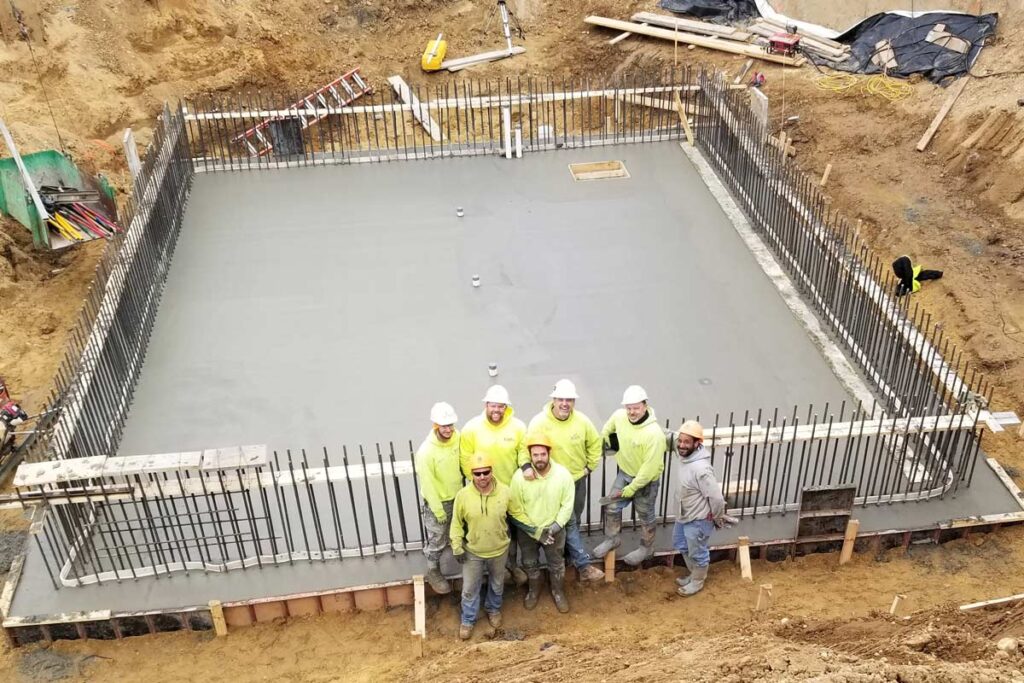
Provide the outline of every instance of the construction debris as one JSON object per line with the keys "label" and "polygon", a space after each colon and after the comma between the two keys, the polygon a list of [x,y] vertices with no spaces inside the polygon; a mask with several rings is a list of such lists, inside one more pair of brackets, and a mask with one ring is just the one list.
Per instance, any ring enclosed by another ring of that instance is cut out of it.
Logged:
{"label": "construction debris", "polygon": [[806,62],[803,57],[795,58],[779,55],[769,54],[758,46],[747,44],[740,44],[733,41],[723,40],[681,31],[676,31],[644,25],[637,23],[592,15],[586,18],[585,22],[592,25],[649,36],[679,43],[684,43],[747,56],[771,62],[792,66],[799,66]]}
{"label": "construction debris", "polygon": [[527,52],[525,47],[516,46],[507,50],[500,50],[482,53],[472,56],[447,60],[441,63],[441,69],[445,69],[451,72],[456,72],[474,65],[495,61]]}
{"label": "construction debris", "polygon": [[943,121],[964,89],[968,81],[967,77],[961,77],[950,89],[947,98],[919,141],[916,146],[917,151],[924,151],[927,147]]}
{"label": "construction debris", "polygon": [[397,74],[387,79],[400,101],[407,103],[411,106],[413,116],[424,128],[435,142],[443,141],[443,136],[440,126],[431,116],[428,107],[420,102],[408,84]]}

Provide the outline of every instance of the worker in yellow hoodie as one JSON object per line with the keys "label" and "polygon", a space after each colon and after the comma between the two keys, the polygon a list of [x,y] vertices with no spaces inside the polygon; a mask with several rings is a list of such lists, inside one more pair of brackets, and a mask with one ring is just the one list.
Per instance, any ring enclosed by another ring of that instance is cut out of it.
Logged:
{"label": "worker in yellow hoodie", "polygon": [[461,489],[455,497],[450,534],[453,555],[462,566],[462,590],[460,639],[469,640],[478,615],[481,599],[481,587],[485,570],[488,576],[484,608],[492,628],[500,628],[502,621],[501,611],[506,557],[510,544],[507,516],[511,489],[495,478],[491,456],[477,451],[468,463],[471,482]]}
{"label": "worker in yellow hoodie", "polygon": [[572,516],[574,491],[572,476],[567,469],[552,459],[552,443],[544,433],[533,433],[527,436],[527,446],[531,461],[531,478],[526,478],[524,469],[517,471],[511,482],[509,512],[516,525],[525,570],[528,576],[528,591],[523,605],[529,610],[537,606],[541,582],[539,555],[544,550],[552,596],[559,612],[565,613],[570,610],[564,590],[566,528]]}
{"label": "worker in yellow hoodie", "polygon": [[432,407],[430,417],[434,427],[415,453],[415,467],[422,499],[421,515],[425,531],[423,551],[426,557],[428,570],[425,578],[433,590],[440,594],[451,593],[451,586],[440,571],[440,558],[449,541],[453,502],[462,485],[462,476],[460,466],[460,436],[455,427],[457,416],[452,406],[440,401]]}
{"label": "worker in yellow hoodie", "polygon": [[[574,496],[573,513],[567,529],[566,547],[570,561],[576,568],[583,581],[598,581],[604,578],[604,572],[592,565],[592,558],[584,547],[579,527],[581,515],[585,505],[588,475],[599,466],[603,450],[602,440],[593,423],[586,415],[575,409],[575,402],[578,396],[574,383],[566,378],[557,382],[550,396],[552,400],[529,422],[528,433],[544,432],[553,444],[552,459],[567,469],[574,480]],[[529,461],[524,461],[521,468],[527,480],[533,477],[533,472]]]}
{"label": "worker in yellow hoodie", "polygon": [[[525,443],[526,427],[522,421],[514,416],[508,391],[502,385],[493,385],[487,391],[483,399],[484,405],[483,413],[472,418],[464,426],[461,432],[461,452],[462,470],[467,479],[471,479],[470,465],[476,455],[482,454],[488,457],[492,464],[494,478],[507,487],[519,465],[527,459]],[[518,565],[518,546],[510,528],[512,540],[507,559],[508,572],[518,585],[524,585],[527,580],[526,574]]]}
{"label": "worker in yellow hoodie", "polygon": [[653,556],[656,526],[656,509],[661,476],[665,466],[666,436],[649,405],[646,391],[641,386],[631,385],[624,391],[621,408],[614,412],[603,427],[602,434],[605,443],[616,452],[618,471],[610,497],[615,500],[605,506],[603,514],[605,538],[594,550],[594,556],[601,558],[619,546],[623,509],[633,503],[640,526],[641,545],[622,559],[631,566],[639,566],[645,560]]}

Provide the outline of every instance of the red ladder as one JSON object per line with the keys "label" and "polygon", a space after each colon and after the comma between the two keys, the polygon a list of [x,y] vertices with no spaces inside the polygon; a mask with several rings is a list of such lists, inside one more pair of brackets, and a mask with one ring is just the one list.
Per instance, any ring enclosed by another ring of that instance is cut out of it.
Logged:
{"label": "red ladder", "polygon": [[[308,128],[329,115],[329,108],[336,109],[347,105],[364,95],[372,94],[373,89],[364,79],[359,72],[361,68],[356,67],[287,108],[295,111],[293,118],[300,118],[302,130]],[[251,156],[261,157],[271,152],[274,146],[264,130],[273,122],[288,117],[272,117],[263,120],[255,126],[234,137],[233,142],[242,144]]]}

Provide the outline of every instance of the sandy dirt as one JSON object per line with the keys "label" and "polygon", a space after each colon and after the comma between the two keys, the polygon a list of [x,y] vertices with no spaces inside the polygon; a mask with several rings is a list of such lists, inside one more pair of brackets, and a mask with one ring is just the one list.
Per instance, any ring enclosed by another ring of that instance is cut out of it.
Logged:
{"label": "sandy dirt", "polygon": [[[239,680],[380,680],[384,679],[523,680],[612,679],[903,681],[1023,680],[1021,656],[997,657],[993,642],[1005,634],[1024,636],[1021,610],[964,616],[949,605],[1023,592],[1024,530],[1018,528],[951,544],[890,551],[881,558],[862,556],[840,572],[832,555],[755,566],[756,585],[742,584],[734,568],[716,564],[707,591],[687,603],[673,597],[667,568],[620,576],[617,585],[572,589],[573,614],[562,618],[547,603],[535,613],[524,612],[514,598],[505,632],[490,640],[480,631],[469,648],[454,641],[458,622],[452,603],[434,605],[425,659],[411,657],[409,610],[327,617],[254,627],[220,640],[191,633],[0,651],[0,679],[176,680],[215,672]],[[66,150],[87,170],[104,173],[123,192],[126,179],[119,138],[128,125],[145,144],[162,102],[184,96],[256,87],[284,93],[303,93],[357,64],[374,84],[397,72],[414,84],[435,82],[416,67],[425,42],[444,29],[454,57],[492,49],[500,43],[492,2],[480,0],[396,0],[385,3],[366,0],[15,0],[31,33],[35,59],[20,39],[6,3],[0,9],[0,108],[23,152],[60,146],[40,83],[44,86]],[[1014,39],[1024,21],[1019,2],[982,2],[1002,16],[998,36],[987,46],[966,89],[926,153],[912,149],[947,94],[931,83],[915,81],[910,98],[897,102],[820,90],[816,70],[764,66],[774,126],[797,114],[795,163],[816,177],[833,164],[827,188],[834,209],[863,224],[863,233],[885,260],[905,253],[946,275],[917,295],[945,331],[996,384],[995,409],[1024,412],[1024,234],[1024,188],[1020,154],[1001,155],[998,147],[965,150],[958,145],[996,108],[1006,109],[1006,139],[1024,124],[1016,99],[1024,93],[1024,48]],[[0,222],[0,372],[31,411],[44,402],[103,245],[92,244],[55,255],[34,252],[26,230],[4,218]],[[636,11],[655,9],[656,1],[590,0],[509,0],[525,31],[526,55],[465,72],[471,78],[540,74],[597,77],[674,64],[672,44],[634,37],[608,48],[610,32],[581,23],[587,13],[624,18]],[[847,23],[893,3],[867,1],[835,6],[803,0],[778,5]],[[1023,482],[1024,449],[1014,433],[986,438],[985,448]],[[735,72],[743,59],[700,49],[680,50],[679,63],[711,63]],[[767,614],[754,614],[757,583],[773,583],[777,602]],[[911,620],[890,619],[886,611],[894,593],[906,593]],[[3,515],[0,527],[24,528],[18,515]]]}

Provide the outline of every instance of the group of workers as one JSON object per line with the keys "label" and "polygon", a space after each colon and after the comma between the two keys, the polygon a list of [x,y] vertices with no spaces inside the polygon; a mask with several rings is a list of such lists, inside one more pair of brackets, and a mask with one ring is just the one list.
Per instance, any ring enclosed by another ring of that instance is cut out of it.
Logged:
{"label": "group of workers", "polygon": [[[633,504],[640,527],[640,545],[622,558],[628,565],[639,566],[654,554],[656,506],[668,443],[643,388],[635,385],[626,388],[621,403],[599,433],[592,421],[574,406],[578,396],[574,383],[565,378],[556,382],[549,401],[528,425],[514,416],[508,391],[500,385],[491,385],[483,399],[484,411],[456,430],[457,412],[448,403],[436,403],[431,410],[432,430],[414,455],[423,503],[421,512],[425,530],[426,582],[439,594],[451,593],[451,586],[441,572],[440,559],[448,545],[462,568],[461,640],[470,638],[484,594],[483,607],[491,627],[500,628],[503,590],[506,578],[528,587],[523,606],[532,610],[538,603],[542,581],[540,554],[544,555],[552,598],[559,613],[570,611],[564,588],[566,554],[582,581],[600,581],[605,573],[591,563],[620,546],[623,509]],[[676,431],[675,451],[679,461],[673,486],[679,502],[672,543],[682,555],[690,574],[677,580],[679,595],[690,596],[703,589],[710,557],[708,546],[713,530],[725,520],[726,504],[703,443],[702,425],[687,420]],[[584,548],[580,527],[589,474],[597,469],[605,451],[614,452],[619,470],[609,496],[602,499],[604,538],[591,554]]]}

